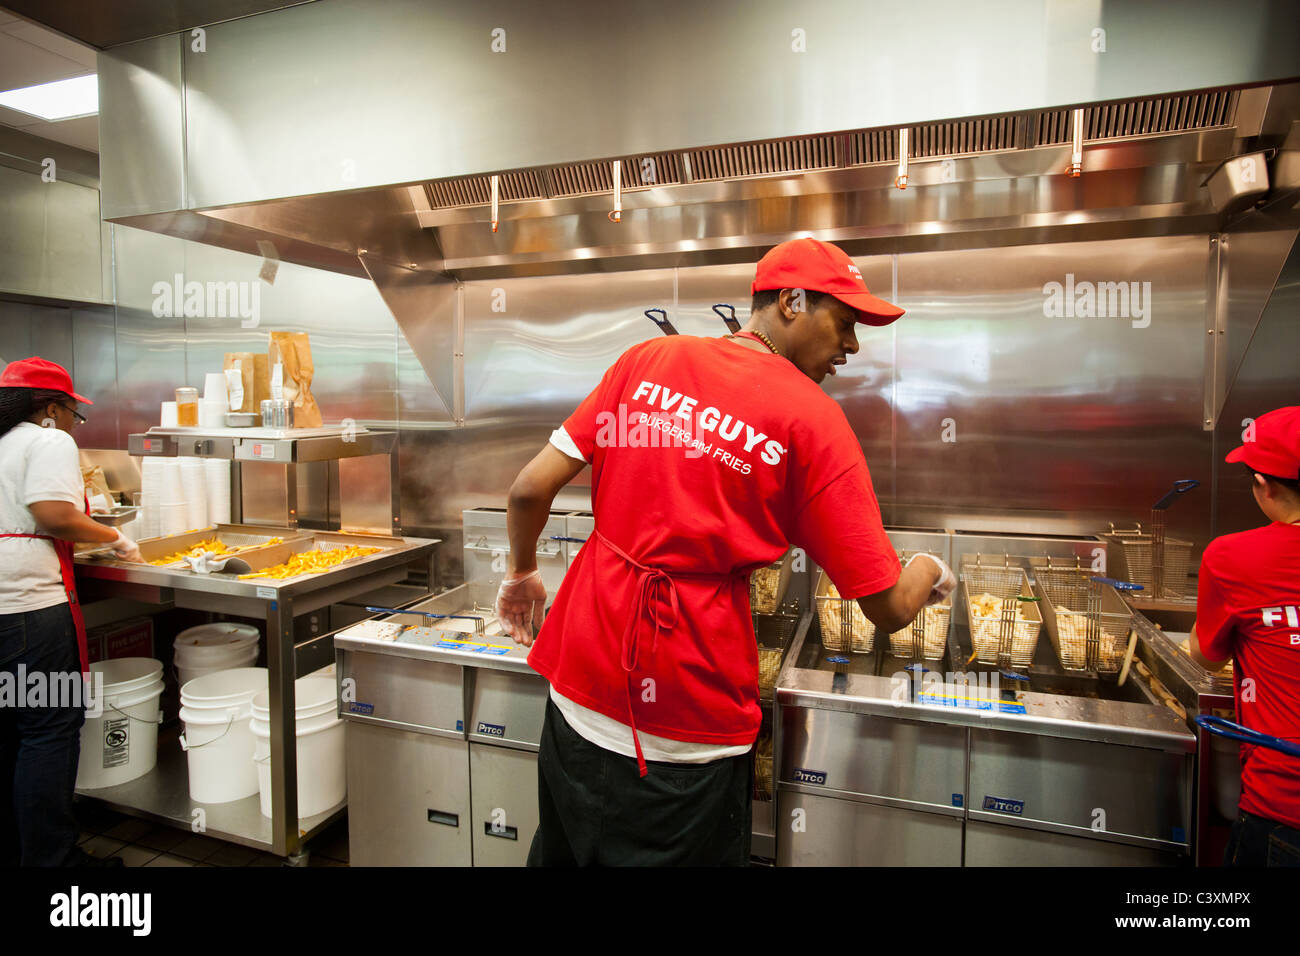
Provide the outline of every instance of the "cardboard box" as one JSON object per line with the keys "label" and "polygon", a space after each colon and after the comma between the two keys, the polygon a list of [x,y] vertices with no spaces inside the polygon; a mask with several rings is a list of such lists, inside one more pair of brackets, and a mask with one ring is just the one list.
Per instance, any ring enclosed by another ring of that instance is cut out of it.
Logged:
{"label": "cardboard box", "polygon": [[104,660],[111,660],[132,657],[154,658],[153,618],[141,617],[89,629],[87,635],[88,657],[91,663]]}

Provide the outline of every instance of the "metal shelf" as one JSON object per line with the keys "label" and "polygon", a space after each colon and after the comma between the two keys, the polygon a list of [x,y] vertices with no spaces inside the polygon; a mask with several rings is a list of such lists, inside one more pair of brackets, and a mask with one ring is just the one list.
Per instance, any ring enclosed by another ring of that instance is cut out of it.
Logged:
{"label": "metal shelf", "polygon": [[[369,541],[387,543],[383,550],[330,571],[279,581],[264,579],[239,580],[232,575],[207,575],[111,560],[75,559],[79,588],[88,600],[100,595],[213,612],[265,621],[271,737],[273,821],[264,821],[257,798],[209,810],[205,833],[286,856],[296,854],[305,838],[291,821],[297,816],[297,770],[295,720],[295,677],[315,671],[334,660],[334,632],[296,643],[293,619],[319,609],[402,581],[412,567],[425,567],[433,583],[436,539],[370,537]],[[89,797],[106,800],[120,809],[190,828],[194,806],[188,802],[188,767],[183,755],[159,752],[159,769],[127,785],[84,793]],[[331,532],[315,532],[315,538],[353,540],[354,536]]]}
{"label": "metal shelf", "polygon": [[155,427],[146,432],[128,435],[128,451],[133,456],[162,457],[191,456],[241,461],[259,461],[281,463],[301,463],[342,459],[392,453],[396,444],[396,432],[336,427],[309,429],[220,428],[214,429]]}
{"label": "metal shelf", "polygon": [[[122,813],[175,826],[208,836],[268,852],[276,853],[273,821],[262,815],[258,795],[227,803],[203,804],[192,801],[189,794],[188,763],[173,727],[172,732],[159,734],[157,766],[150,773],[127,783],[105,788],[76,790],[79,796],[99,800]],[[321,814],[299,819],[300,844],[306,842],[346,812],[346,798],[339,805]],[[196,820],[202,820],[202,829],[195,829]],[[194,816],[199,809],[202,816]]]}

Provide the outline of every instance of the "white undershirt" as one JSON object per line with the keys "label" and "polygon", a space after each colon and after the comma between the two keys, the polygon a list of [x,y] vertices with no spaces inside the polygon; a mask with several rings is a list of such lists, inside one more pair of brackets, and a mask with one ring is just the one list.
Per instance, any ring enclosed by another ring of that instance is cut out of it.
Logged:
{"label": "white undershirt", "polygon": [[[577,703],[563,696],[552,686],[550,690],[550,697],[571,727],[587,741],[606,750],[628,757],[636,757],[636,751],[630,726]],[[752,745],[722,745],[675,740],[637,731],[645,760],[663,762],[692,764],[705,763],[746,753],[751,749]],[[585,461],[573,440],[562,426],[553,432],[549,443],[568,457],[580,461]]]}

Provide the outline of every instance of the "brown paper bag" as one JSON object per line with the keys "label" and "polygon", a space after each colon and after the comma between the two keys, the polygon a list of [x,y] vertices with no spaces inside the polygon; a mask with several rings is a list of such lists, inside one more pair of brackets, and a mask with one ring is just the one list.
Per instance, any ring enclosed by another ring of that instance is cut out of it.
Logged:
{"label": "brown paper bag", "polygon": [[295,428],[316,428],[322,425],[322,414],[310,390],[314,369],[308,333],[271,332],[268,358],[273,379],[275,364],[282,363],[282,397],[294,404]]}
{"label": "brown paper bag", "polygon": [[109,488],[102,466],[96,465],[89,467],[82,466],[84,490],[87,497],[92,503],[97,495],[102,495],[115,505],[116,500]]}
{"label": "brown paper bag", "polygon": [[[260,413],[260,402],[270,398],[270,363],[266,354],[246,352],[231,352],[224,355],[223,369],[228,370],[234,368],[236,360],[240,362],[240,376],[242,384],[242,399],[237,405],[233,404],[229,411]],[[233,403],[236,396],[233,392],[229,395]]]}

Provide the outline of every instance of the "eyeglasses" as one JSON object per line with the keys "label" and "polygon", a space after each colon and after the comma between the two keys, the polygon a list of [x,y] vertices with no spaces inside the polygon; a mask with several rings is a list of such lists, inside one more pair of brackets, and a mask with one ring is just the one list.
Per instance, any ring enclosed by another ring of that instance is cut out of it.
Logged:
{"label": "eyeglasses", "polygon": [[82,415],[73,407],[69,407],[59,402],[59,406],[70,412],[76,420],[75,424],[79,425],[83,424],[87,421],[86,417]]}

